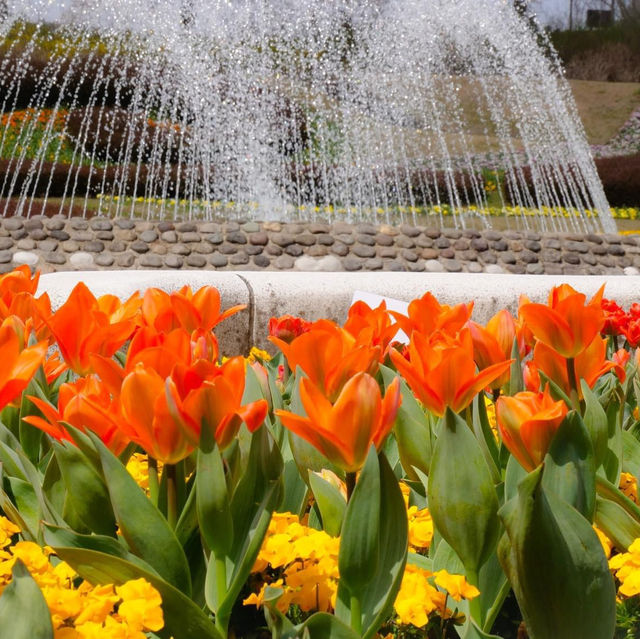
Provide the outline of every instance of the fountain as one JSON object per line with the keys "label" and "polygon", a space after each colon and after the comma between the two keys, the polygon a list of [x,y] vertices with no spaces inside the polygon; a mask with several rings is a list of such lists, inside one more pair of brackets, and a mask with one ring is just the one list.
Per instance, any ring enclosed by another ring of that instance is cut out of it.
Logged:
{"label": "fountain", "polygon": [[[90,215],[95,208],[108,215],[171,219],[178,218],[331,219],[417,222],[424,213],[435,217],[438,224],[488,224],[485,208],[538,209],[537,230],[584,232],[615,229],[566,81],[543,36],[506,1],[390,0],[184,0],[9,0],[1,29],[0,70],[0,206],[4,215],[54,213]],[[528,226],[527,217],[513,217],[509,224]]]}

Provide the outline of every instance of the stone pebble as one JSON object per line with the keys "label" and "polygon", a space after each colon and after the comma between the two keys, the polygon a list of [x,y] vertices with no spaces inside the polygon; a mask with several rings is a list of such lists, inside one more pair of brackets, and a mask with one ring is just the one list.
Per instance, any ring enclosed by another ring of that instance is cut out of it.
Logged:
{"label": "stone pebble", "polygon": [[542,274],[640,274],[640,238],[627,235],[560,233],[539,233],[535,231],[508,231],[421,227],[417,225],[355,224],[339,221],[332,223],[294,223],[243,221],[213,222],[136,221],[124,218],[65,218],[58,215],[51,218],[5,218],[0,221],[0,267],[25,264],[35,267],[46,264],[48,269],[147,268],[250,269],[320,271],[386,271]]}

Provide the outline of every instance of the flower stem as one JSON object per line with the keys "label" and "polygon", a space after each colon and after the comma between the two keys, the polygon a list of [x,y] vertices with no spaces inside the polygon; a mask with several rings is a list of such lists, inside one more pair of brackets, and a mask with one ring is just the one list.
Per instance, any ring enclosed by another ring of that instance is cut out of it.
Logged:
{"label": "flower stem", "polygon": [[360,602],[358,598],[352,595],[350,599],[350,624],[352,629],[360,636],[362,633],[361,608]]}
{"label": "flower stem", "polygon": [[566,362],[570,391],[570,398],[572,406],[575,410],[579,412],[580,407],[579,400],[578,387],[578,383],[576,377],[575,362],[575,358],[567,358]]}
{"label": "flower stem", "polygon": [[[480,597],[475,597],[469,600],[469,610],[471,618],[475,621],[479,627],[482,627],[482,611]],[[479,589],[479,576],[477,571],[468,570],[466,577],[469,583]]]}
{"label": "flower stem", "polygon": [[176,473],[176,468],[174,464],[165,464],[167,492],[167,518],[169,525],[174,530],[177,523],[178,514],[177,511],[177,489],[176,482],[177,478]]}
{"label": "flower stem", "polygon": [[148,458],[148,477],[150,500],[156,507],[158,503],[159,486],[158,471],[158,464],[156,459],[150,456]]}
{"label": "flower stem", "polygon": [[[215,574],[217,594],[218,601],[223,601],[227,592],[226,577],[226,561],[224,557],[215,557]],[[216,627],[220,632],[223,637],[227,636],[228,619],[216,614],[215,623]]]}
{"label": "flower stem", "polygon": [[349,503],[355,487],[356,483],[356,472],[347,472],[345,479],[347,495],[347,503]]}

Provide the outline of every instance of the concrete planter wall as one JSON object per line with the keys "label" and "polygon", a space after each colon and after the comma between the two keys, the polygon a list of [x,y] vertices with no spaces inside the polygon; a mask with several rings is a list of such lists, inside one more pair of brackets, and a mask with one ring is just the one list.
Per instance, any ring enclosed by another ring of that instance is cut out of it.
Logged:
{"label": "concrete planter wall", "polygon": [[593,295],[601,285],[605,284],[605,297],[614,299],[625,308],[640,299],[640,277],[626,276],[555,276],[419,273],[325,273],[293,272],[137,271],[120,271],[60,272],[41,276],[40,292],[48,291],[54,308],[61,305],[78,282],[83,281],[95,295],[110,293],[125,299],[138,290],[154,287],[169,291],[175,290],[186,284],[195,289],[205,285],[215,286],[220,290],[223,309],[236,304],[247,304],[247,310],[226,320],[217,330],[223,354],[246,353],[252,345],[267,347],[267,325],[270,317],[286,314],[298,315],[310,320],[324,317],[343,322],[355,291],[359,290],[408,301],[431,291],[443,305],[474,301],[474,320],[484,322],[500,309],[505,307],[514,312],[517,308],[519,296],[524,293],[533,301],[545,301],[551,287],[565,282],[589,296]]}

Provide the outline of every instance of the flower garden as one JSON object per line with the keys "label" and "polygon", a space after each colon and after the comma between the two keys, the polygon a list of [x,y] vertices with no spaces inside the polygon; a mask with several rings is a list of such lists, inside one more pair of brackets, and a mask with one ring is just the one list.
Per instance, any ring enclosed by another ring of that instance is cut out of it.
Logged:
{"label": "flower garden", "polygon": [[127,639],[324,638],[603,639],[635,637],[640,624],[640,510],[636,488],[640,469],[639,362],[640,304],[625,311],[600,291],[590,300],[566,284],[553,289],[545,305],[521,299],[516,317],[503,309],[484,325],[472,321],[473,303],[444,307],[429,293],[410,303],[406,314],[354,303],[343,325],[286,316],[272,319],[267,327],[275,356],[254,348],[248,356],[220,353],[214,328],[243,307],[223,308],[216,288],[141,291],[125,301],[109,295],[97,298],[81,283],[55,312],[46,294],[37,295],[39,276],[22,267],[0,277],[0,347],[4,364],[0,381],[0,628],[14,639]]}

